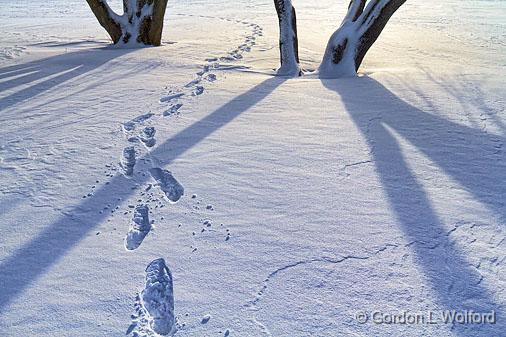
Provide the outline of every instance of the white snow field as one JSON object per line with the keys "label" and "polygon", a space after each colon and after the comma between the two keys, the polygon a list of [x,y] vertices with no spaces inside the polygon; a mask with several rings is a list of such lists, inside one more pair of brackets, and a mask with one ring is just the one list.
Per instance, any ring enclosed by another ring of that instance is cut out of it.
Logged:
{"label": "white snow field", "polygon": [[[0,336],[156,336],[161,333],[178,336],[288,337],[385,336],[506,336],[506,19],[506,1],[481,0],[409,1],[397,12],[367,56],[358,77],[322,81],[313,74],[294,79],[274,75],[279,64],[278,20],[271,0],[195,0],[169,1],[161,48],[119,49],[110,46],[106,35],[83,0],[0,0]],[[327,41],[345,13],[348,1],[294,1],[298,18],[301,65],[306,72],[318,69]],[[149,216],[137,214],[137,226],[133,221],[137,206],[149,208]],[[137,232],[128,251],[124,246],[131,228]],[[111,5],[118,10],[122,1],[114,0]]]}

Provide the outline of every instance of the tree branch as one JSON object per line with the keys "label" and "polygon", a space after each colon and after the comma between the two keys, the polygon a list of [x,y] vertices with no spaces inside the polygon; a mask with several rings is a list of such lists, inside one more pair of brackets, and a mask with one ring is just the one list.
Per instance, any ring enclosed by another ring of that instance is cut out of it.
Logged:
{"label": "tree branch", "polygon": [[357,22],[361,22],[359,30],[360,37],[355,58],[355,65],[357,71],[359,68],[367,52],[377,39],[393,14],[407,1],[405,0],[377,0],[371,2],[364,11]]}
{"label": "tree branch", "polygon": [[347,14],[344,20],[346,21],[350,21],[355,22],[363,12],[366,2],[366,0],[350,0],[350,4],[349,5]]}
{"label": "tree branch", "polygon": [[105,29],[112,39],[113,43],[117,43],[120,39],[122,35],[122,31],[121,27],[119,23],[113,16],[113,12],[108,5],[105,0],[86,0],[92,11],[97,18],[101,26]]}

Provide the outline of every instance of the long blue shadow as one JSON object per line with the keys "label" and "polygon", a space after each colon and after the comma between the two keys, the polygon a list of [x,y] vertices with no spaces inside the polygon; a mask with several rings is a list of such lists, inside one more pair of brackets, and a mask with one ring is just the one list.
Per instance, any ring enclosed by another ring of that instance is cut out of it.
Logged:
{"label": "long blue shadow", "polygon": [[326,87],[338,93],[351,117],[368,142],[378,174],[389,201],[408,241],[413,242],[411,246],[415,255],[415,259],[428,280],[441,308],[445,310],[484,312],[496,311],[498,324],[456,324],[452,329],[458,336],[497,336],[506,331],[504,304],[496,303],[492,293],[482,285],[480,275],[450,238],[442,220],[437,216],[423,187],[418,181],[406,162],[399,145],[389,128],[405,138],[440,166],[445,172],[465,186],[468,191],[504,216],[505,209],[493,202],[493,198],[500,198],[506,191],[504,185],[506,172],[500,169],[504,165],[498,160],[504,156],[493,150],[497,137],[449,121],[422,111],[401,100],[379,83],[371,78],[364,77],[351,80],[323,82]]}
{"label": "long blue shadow", "polygon": [[132,49],[115,49],[103,47],[105,48],[99,48],[89,49],[62,54],[35,61],[0,68],[0,88],[0,93],[19,86],[29,86],[22,89],[0,99],[0,111],[30,99],[55,87],[74,78],[92,71],[114,59],[132,51]]}
{"label": "long blue shadow", "polygon": [[[20,248],[11,256],[0,263],[0,309],[5,308],[31,284],[61,258],[89,232],[108,216],[105,212],[101,214],[97,212],[109,203],[112,209],[119,204],[118,197],[124,199],[134,193],[132,180],[117,175],[107,184],[98,189],[93,196],[85,199],[71,210],[55,222],[47,226],[42,232],[29,242]],[[216,110],[183,130],[152,151],[150,156],[155,156],[165,164],[169,164],[194,146],[201,142],[207,137],[230,122],[266,97],[286,80],[278,77],[271,77]],[[149,175],[140,175],[135,177],[135,183],[141,183],[147,181]],[[75,217],[71,214],[83,214],[84,216]]]}

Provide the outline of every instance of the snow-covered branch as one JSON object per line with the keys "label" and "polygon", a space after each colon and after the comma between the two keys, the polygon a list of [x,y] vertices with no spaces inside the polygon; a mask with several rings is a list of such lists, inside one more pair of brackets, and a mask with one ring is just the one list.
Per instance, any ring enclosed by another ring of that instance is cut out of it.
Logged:
{"label": "snow-covered branch", "polygon": [[406,0],[371,0],[366,4],[366,0],[351,0],[347,14],[340,27],[334,33],[329,40],[322,62],[319,69],[320,77],[330,78],[355,75],[363,60],[367,52],[377,39],[391,17]]}
{"label": "snow-covered branch", "polygon": [[362,13],[364,9],[366,1],[367,0],[351,0],[349,5],[347,14],[344,20],[345,21],[356,21]]}

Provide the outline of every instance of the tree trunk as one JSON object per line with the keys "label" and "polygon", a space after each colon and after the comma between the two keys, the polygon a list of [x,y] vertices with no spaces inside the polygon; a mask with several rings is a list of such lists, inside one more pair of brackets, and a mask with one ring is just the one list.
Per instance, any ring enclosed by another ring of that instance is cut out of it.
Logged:
{"label": "tree trunk", "polygon": [[338,30],[332,35],[329,41],[321,64],[319,70],[320,77],[327,78],[333,78],[345,76],[355,76],[367,52],[377,39],[391,17],[406,0],[370,0],[366,7],[366,0],[351,0],[349,6],[347,14]]}
{"label": "tree trunk", "polygon": [[116,14],[109,6],[106,0],[86,0],[95,16],[96,16],[100,24],[109,34],[114,44],[126,44],[131,45],[140,44],[158,46],[161,44],[164,16],[168,0],[123,0],[123,6],[124,12],[121,16]]}
{"label": "tree trunk", "polygon": [[291,0],[274,0],[275,7],[278,15],[279,23],[280,37],[279,42],[281,67],[277,71],[279,75],[294,76],[300,76],[301,70],[299,65],[298,44],[297,30],[296,17],[296,13],[295,9],[292,5]]}

